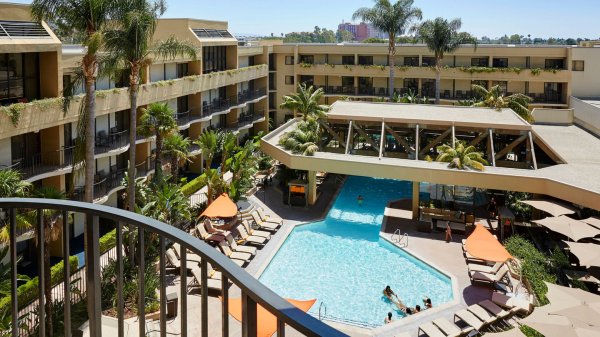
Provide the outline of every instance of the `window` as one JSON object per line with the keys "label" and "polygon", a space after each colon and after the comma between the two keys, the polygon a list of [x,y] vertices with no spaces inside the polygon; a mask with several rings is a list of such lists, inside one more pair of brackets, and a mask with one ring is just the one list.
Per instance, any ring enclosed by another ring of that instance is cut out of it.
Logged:
{"label": "window", "polygon": [[498,68],[507,68],[508,66],[508,58],[493,58],[493,67]]}
{"label": "window", "polygon": [[177,78],[181,78],[187,76],[188,74],[188,64],[186,63],[178,63],[177,66]]}
{"label": "window", "polygon": [[221,71],[226,70],[227,65],[226,62],[226,46],[211,46],[209,47],[203,47],[203,73],[209,73],[217,71]]}
{"label": "window", "polygon": [[285,76],[285,84],[288,85],[294,85],[294,76]]}
{"label": "window", "polygon": [[492,86],[494,86],[498,85],[502,94],[506,95],[507,93],[508,82],[506,81],[492,81]]}
{"label": "window", "polygon": [[411,56],[409,57],[404,57],[404,65],[407,66],[419,66],[419,57],[417,56]]}
{"label": "window", "polygon": [[300,55],[300,63],[310,64],[314,64],[314,55]]}
{"label": "window", "polygon": [[373,57],[371,56],[358,56],[358,61],[359,65],[373,65]]}
{"label": "window", "polygon": [[422,96],[425,97],[435,97],[435,79],[423,79],[422,82]]}
{"label": "window", "polygon": [[573,60],[572,63],[572,70],[575,71],[584,71],[585,61],[581,60]]}
{"label": "window", "polygon": [[310,86],[314,85],[314,76],[305,75],[301,75],[300,78],[300,83],[306,84],[306,86]]}
{"label": "window", "polygon": [[418,79],[412,78],[414,79],[409,78],[408,79],[404,79],[404,88],[408,89],[406,90],[411,90],[415,92],[416,94],[418,91]]}
{"label": "window", "polygon": [[472,58],[471,61],[471,66],[482,67],[488,67],[489,65],[489,59],[487,58]]}
{"label": "window", "polygon": [[562,59],[546,59],[545,62],[545,68],[548,69],[564,69],[564,60]]}
{"label": "window", "polygon": [[10,104],[18,102],[24,102],[39,98],[39,70],[38,53],[11,53],[9,54],[0,54],[0,105]]}
{"label": "window", "polygon": [[288,65],[293,65],[294,63],[294,56],[285,56],[285,64]]}
{"label": "window", "polygon": [[422,66],[435,66],[435,57],[422,57]]}
{"label": "window", "polygon": [[342,57],[342,65],[353,65],[355,64],[354,60],[354,55],[345,55],[343,56]]}
{"label": "window", "polygon": [[353,87],[354,85],[354,77],[344,76],[342,78],[342,86],[347,87]]}

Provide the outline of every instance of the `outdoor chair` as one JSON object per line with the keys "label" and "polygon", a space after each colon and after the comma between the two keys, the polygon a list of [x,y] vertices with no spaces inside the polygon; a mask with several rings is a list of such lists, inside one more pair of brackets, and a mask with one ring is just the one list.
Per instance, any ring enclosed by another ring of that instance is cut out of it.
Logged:
{"label": "outdoor chair", "polygon": [[467,310],[470,312],[486,324],[489,325],[497,321],[498,318],[489,313],[489,312],[482,307],[477,304],[474,304],[467,307]]}
{"label": "outdoor chair", "polygon": [[[196,288],[201,288],[202,282],[201,272],[201,268],[200,267],[196,267],[191,270],[192,277],[193,277],[192,281],[189,286]],[[222,284],[221,280],[207,278],[207,286],[210,291],[210,289],[218,291],[222,291]]]}
{"label": "outdoor chair", "polygon": [[270,239],[272,234],[266,231],[256,230],[252,229],[247,220],[242,220],[242,224],[248,234],[254,236],[265,237],[263,238]]}
{"label": "outdoor chair", "polygon": [[432,323],[430,321],[419,326],[418,331],[418,335],[424,334],[425,335],[431,337],[446,337],[446,335]]}
{"label": "outdoor chair", "polygon": [[[181,267],[181,262],[179,258],[176,255],[175,251],[171,248],[166,251],[167,265],[179,271]],[[186,269],[190,270],[193,268],[198,266],[198,262],[188,261],[186,264]]]}
{"label": "outdoor chair", "polygon": [[492,284],[494,286],[499,283],[502,283],[502,281],[509,271],[508,267],[505,264],[497,273],[493,274],[489,273],[477,272],[471,272],[469,273],[472,283],[476,282]]}
{"label": "outdoor chair", "polygon": [[508,318],[511,316],[511,312],[503,309],[491,301],[489,300],[486,300],[479,302],[479,305],[485,309],[493,315],[503,320]]}
{"label": "outdoor chair", "polygon": [[280,226],[280,224],[264,221],[259,217],[257,212],[253,212],[251,215],[252,219],[253,219],[255,224],[261,229],[265,229],[271,231],[276,231]]}
{"label": "outdoor chair", "polygon": [[194,231],[194,235],[199,238],[205,241],[209,241],[218,242],[223,241],[225,237],[223,234],[219,233],[208,233],[208,232],[204,226],[204,224],[199,224],[195,227]]}
{"label": "outdoor chair", "polygon": [[237,241],[241,244],[247,244],[245,243],[256,245],[262,245],[266,244],[267,240],[267,238],[258,236],[250,235],[248,233],[243,225],[239,225],[237,228],[238,231],[241,239]]}
{"label": "outdoor chair", "polygon": [[512,314],[520,314],[524,315],[528,314],[532,311],[533,307],[530,301],[521,298],[513,297],[508,296],[497,292],[493,292],[491,301],[499,306],[509,310]]}
{"label": "outdoor chair", "polygon": [[212,221],[208,218],[206,218],[203,223],[206,230],[209,234],[214,234],[216,233],[225,236],[230,233],[228,232],[230,231],[221,230],[214,227]]}
{"label": "outdoor chair", "polygon": [[[186,251],[186,261],[191,262],[197,263],[201,263],[201,259],[202,260],[200,256],[187,250]],[[177,257],[180,261],[181,257],[181,247],[179,243],[174,243],[172,247]]]}
{"label": "outdoor chair", "polygon": [[235,259],[243,261],[248,262],[251,260],[252,256],[251,254],[243,252],[236,252],[232,250],[230,245],[229,244],[226,240],[219,242],[219,247],[224,254],[231,259]]}
{"label": "outdoor chair", "polygon": [[475,330],[478,331],[482,330],[482,328],[486,326],[486,323],[482,321],[466,309],[464,309],[455,313],[454,318],[454,322],[456,322],[457,318],[462,321]]}
{"label": "outdoor chair", "polygon": [[457,337],[465,335],[472,331],[474,329],[471,327],[467,327],[463,329],[460,328],[455,324],[451,322],[444,318],[439,318],[435,320],[434,319],[433,324],[436,325],[447,337]]}
{"label": "outdoor chair", "polygon": [[267,222],[282,225],[283,223],[283,219],[280,218],[272,215],[267,215],[262,207],[258,207],[257,210],[257,212],[260,218],[265,222]]}
{"label": "outdoor chair", "polygon": [[208,278],[219,280],[222,280],[222,273],[218,271],[215,270],[210,263],[207,263],[207,269],[208,267],[207,274]]}
{"label": "outdoor chair", "polygon": [[226,235],[226,239],[231,248],[234,252],[239,252],[251,254],[252,256],[256,255],[257,249],[256,247],[244,246],[239,246],[231,234]]}
{"label": "outdoor chair", "polygon": [[471,264],[467,263],[468,271],[471,272],[480,272],[492,274],[496,274],[499,270],[504,264],[505,263],[496,262],[493,266],[477,264]]}

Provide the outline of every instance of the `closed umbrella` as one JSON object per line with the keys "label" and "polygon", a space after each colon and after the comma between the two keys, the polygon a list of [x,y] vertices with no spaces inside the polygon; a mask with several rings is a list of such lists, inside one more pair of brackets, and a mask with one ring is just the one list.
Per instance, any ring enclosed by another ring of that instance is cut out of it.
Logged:
{"label": "closed umbrella", "polygon": [[570,218],[570,217],[562,215],[557,217],[549,217],[539,220],[532,221],[543,226],[553,231],[566,236],[575,241],[578,241],[585,238],[592,238],[600,234],[600,230],[582,221]]}
{"label": "closed umbrella", "polygon": [[534,199],[530,200],[525,200],[520,202],[525,203],[537,209],[545,212],[550,214],[554,217],[562,215],[572,214],[576,212],[576,209],[573,207],[564,203],[556,201],[543,199]]}
{"label": "closed umbrella", "polygon": [[588,267],[600,267],[600,245],[591,243],[565,242],[569,247],[572,254],[576,256],[579,261],[580,265]]}
{"label": "closed umbrella", "polygon": [[476,258],[493,262],[504,262],[512,258],[512,257],[501,243],[484,227],[480,224],[477,224],[475,229],[466,240],[465,244],[465,248],[468,253]]}

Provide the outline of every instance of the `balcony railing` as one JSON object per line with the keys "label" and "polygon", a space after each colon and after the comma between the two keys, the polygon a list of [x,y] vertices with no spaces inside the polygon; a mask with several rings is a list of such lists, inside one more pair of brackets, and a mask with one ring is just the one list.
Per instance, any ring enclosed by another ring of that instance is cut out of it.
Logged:
{"label": "balcony railing", "polygon": [[155,170],[155,163],[154,156],[148,156],[143,162],[136,165],[136,177],[138,178],[147,176],[151,171]]}
{"label": "balcony railing", "polygon": [[[110,191],[122,185],[122,182],[125,175],[127,169],[126,168],[122,169],[119,169],[108,174],[103,176],[98,176],[95,180],[93,187],[94,191],[94,200],[96,200],[106,196]],[[84,192],[84,186],[79,186],[74,188],[72,199],[78,201],[83,201],[85,193]]]}
{"label": "balcony railing", "polygon": [[259,88],[261,89],[249,90],[245,90],[242,92],[238,93],[237,102],[238,105],[241,104],[251,101],[266,95],[267,93],[265,88]]}
{"label": "balcony railing", "polygon": [[[7,198],[0,200],[0,207],[9,213],[9,264],[11,272],[9,282],[10,287],[9,328],[4,331],[14,337],[19,337],[18,327],[23,327],[23,317],[19,317],[19,308],[27,303],[18,303],[17,256],[17,215],[24,209],[38,211],[36,227],[39,236],[43,236],[45,227],[43,221],[46,209],[54,211],[65,219],[72,213],[79,213],[85,220],[85,242],[84,247],[85,265],[83,295],[87,303],[86,307],[90,337],[99,337],[103,335],[102,315],[101,258],[99,243],[100,219],[107,219],[116,224],[116,264],[114,280],[118,294],[115,304],[118,336],[124,336],[125,330],[124,300],[123,296],[125,284],[123,274],[124,265],[123,246],[123,228],[127,226],[137,231],[136,248],[136,258],[138,274],[137,292],[144,295],[146,265],[156,261],[146,261],[146,244],[152,244],[158,250],[159,300],[158,322],[161,336],[167,336],[167,287],[172,280],[167,274],[166,247],[172,243],[181,245],[180,264],[176,269],[181,280],[178,316],[181,336],[190,336],[188,317],[192,317],[195,323],[199,325],[197,336],[209,337],[209,321],[221,321],[221,336],[229,337],[229,288],[232,283],[240,289],[242,308],[241,335],[245,337],[257,337],[257,328],[262,322],[258,321],[257,311],[259,305],[277,318],[278,336],[283,336],[287,325],[302,335],[311,336],[347,336],[297,308],[276,294],[211,246],[175,227],[134,213],[111,207],[73,201],[44,199]],[[199,256],[202,261],[193,263],[199,268],[199,273],[200,306],[188,306],[188,269],[193,265],[187,261],[188,251]],[[65,304],[56,315],[62,314],[61,323],[67,337],[71,337],[71,330],[78,328],[73,325],[71,306],[75,293],[71,287],[63,287],[62,298]],[[208,278],[209,264],[222,274],[220,297],[220,308],[208,307]],[[64,267],[62,280],[71,280],[72,273],[69,262],[70,248],[69,230],[62,232],[62,246]],[[146,336],[146,300],[142,295],[137,302],[136,323],[139,337]],[[37,322],[46,322],[45,299],[45,282],[39,280]],[[39,336],[46,336],[46,324],[40,324],[28,328]],[[45,240],[40,240],[40,244],[34,246],[36,256],[43,262]],[[43,263],[38,263],[39,276],[43,278]]]}
{"label": "balcony railing", "polygon": [[125,130],[121,131],[112,131],[108,134],[104,131],[97,132],[96,139],[95,154],[100,154],[123,148],[129,145],[129,130]]}
{"label": "balcony railing", "polygon": [[13,169],[21,172],[23,178],[26,179],[42,174],[48,173],[54,171],[67,168],[73,165],[73,152],[74,146],[64,147],[58,150],[42,153],[35,154],[29,157],[16,160],[13,165],[9,166],[0,167],[0,170],[5,169]]}

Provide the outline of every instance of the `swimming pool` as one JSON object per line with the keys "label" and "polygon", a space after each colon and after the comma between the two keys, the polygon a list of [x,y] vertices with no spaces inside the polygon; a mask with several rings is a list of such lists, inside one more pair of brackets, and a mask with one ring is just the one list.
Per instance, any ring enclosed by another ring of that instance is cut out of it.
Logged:
{"label": "swimming pool", "polygon": [[[322,302],[326,308],[328,318],[352,324],[373,327],[382,325],[387,313],[391,311],[396,319],[403,316],[397,307],[383,298],[382,291],[389,284],[407,306],[422,305],[423,296],[431,297],[434,306],[448,302],[453,298],[451,280],[445,275],[379,237],[379,231],[383,218],[383,211],[388,201],[411,197],[413,184],[409,182],[349,176],[325,219],[321,221],[297,227],[292,231],[262,274],[259,279],[281,296],[299,299],[318,299],[309,312],[316,316]],[[365,199],[360,207],[356,201],[359,194]]]}

